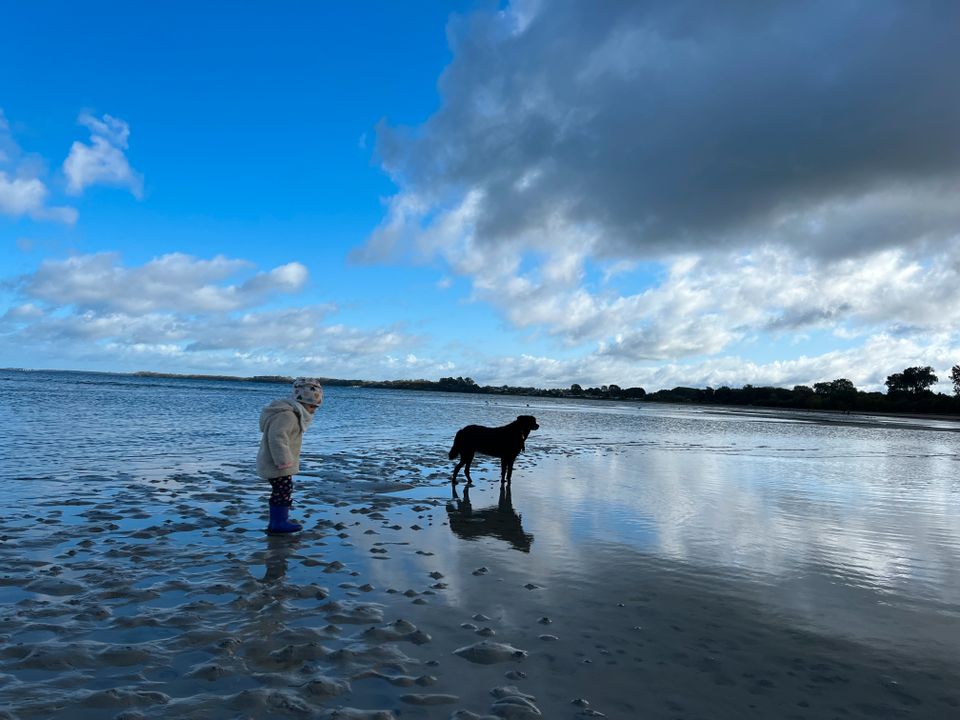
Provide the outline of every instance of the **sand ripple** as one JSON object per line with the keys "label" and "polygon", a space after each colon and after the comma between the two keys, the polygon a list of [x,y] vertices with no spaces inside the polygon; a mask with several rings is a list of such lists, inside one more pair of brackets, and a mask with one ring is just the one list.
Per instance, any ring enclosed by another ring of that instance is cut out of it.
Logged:
{"label": "sand ripple", "polygon": [[[736,603],[694,576],[633,565],[644,577],[618,577],[619,553],[607,585],[587,586],[549,576],[563,572],[487,551],[481,542],[459,543],[449,534],[444,498],[389,497],[379,490],[395,490],[389,474],[399,455],[405,473],[419,472],[412,450],[391,446],[381,462],[363,454],[343,454],[344,477],[328,481],[325,471],[299,484],[297,516],[306,528],[295,537],[267,537],[264,486],[253,479],[248,463],[228,473],[204,471],[151,479],[92,477],[78,483],[37,484],[45,518],[0,514],[0,720],[230,720],[245,718],[356,720],[529,720],[533,718],[617,717],[709,716],[707,703],[727,697],[758,706],[754,715],[768,717],[794,705],[798,716],[852,715],[950,717],[960,705],[954,670],[897,664],[885,654],[880,660],[826,638],[771,624],[740,597]],[[666,700],[663,688],[681,687],[692,691]],[[606,707],[594,710],[582,695],[601,697]]]}
{"label": "sand ripple", "polygon": [[322,720],[397,720],[397,716],[389,710],[364,710],[347,707],[332,709],[328,709],[322,712],[318,717]]}
{"label": "sand ripple", "polygon": [[333,678],[325,677],[318,677],[312,679],[303,686],[304,691],[311,696],[321,698],[329,698],[351,693],[351,686],[349,682]]}
{"label": "sand ripple", "polygon": [[459,648],[453,653],[472,662],[480,664],[490,664],[521,660],[527,656],[527,652],[504,643],[498,643],[485,640],[474,644]]}
{"label": "sand ripple", "polygon": [[372,622],[379,622],[383,620],[383,605],[372,603],[361,603],[345,600],[331,602],[325,605],[321,609],[326,612],[326,619],[332,623],[355,624],[364,624]]}
{"label": "sand ripple", "polygon": [[131,691],[124,689],[114,688],[105,690],[93,692],[78,700],[78,705],[94,708],[121,708],[140,707],[154,705],[167,705],[170,701],[170,697],[162,692],[150,691]]}
{"label": "sand ripple", "polygon": [[453,704],[459,701],[459,696],[448,694],[436,693],[438,694],[405,694],[400,696],[400,700],[405,703],[413,705],[430,706],[448,704]]}

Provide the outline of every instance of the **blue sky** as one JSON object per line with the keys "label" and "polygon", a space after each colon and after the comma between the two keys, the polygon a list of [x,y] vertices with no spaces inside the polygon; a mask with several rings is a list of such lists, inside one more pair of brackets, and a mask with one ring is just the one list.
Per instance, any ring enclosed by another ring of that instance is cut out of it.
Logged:
{"label": "blue sky", "polygon": [[257,374],[274,373],[374,379],[469,376],[482,383],[551,386],[616,384],[654,389],[679,385],[805,384],[847,376],[863,389],[881,389],[886,375],[911,365],[932,365],[943,378],[960,359],[960,209],[960,94],[950,72],[960,62],[960,9],[951,2],[768,3],[762,6],[667,2],[585,4],[564,0],[507,3],[170,3],[159,5],[24,3],[6,5],[0,59],[0,240],[5,246],[0,282],[0,366]]}

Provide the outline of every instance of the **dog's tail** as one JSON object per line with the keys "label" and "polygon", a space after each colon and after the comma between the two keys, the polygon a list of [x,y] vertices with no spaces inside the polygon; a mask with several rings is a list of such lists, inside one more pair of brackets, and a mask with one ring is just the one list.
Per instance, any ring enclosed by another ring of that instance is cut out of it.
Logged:
{"label": "dog's tail", "polygon": [[448,454],[449,459],[452,460],[456,458],[460,453],[459,445],[460,435],[459,430],[455,437],[454,442]]}

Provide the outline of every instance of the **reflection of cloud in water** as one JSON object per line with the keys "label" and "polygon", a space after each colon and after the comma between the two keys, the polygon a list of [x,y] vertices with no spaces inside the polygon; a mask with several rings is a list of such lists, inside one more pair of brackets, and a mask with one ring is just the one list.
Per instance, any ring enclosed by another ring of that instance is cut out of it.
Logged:
{"label": "reflection of cloud in water", "polygon": [[[960,521],[952,516],[951,461],[945,457],[885,457],[880,468],[876,458],[839,454],[829,459],[799,456],[787,458],[757,454],[728,455],[709,452],[647,450],[553,458],[537,470],[538,489],[525,504],[548,505],[551,518],[570,517],[570,541],[582,536],[615,539],[674,559],[739,567],[748,572],[789,575],[806,562],[829,562],[842,571],[885,590],[897,591],[904,580],[940,585],[953,574],[960,542]],[[543,513],[530,509],[527,516],[532,521]],[[558,517],[556,505],[565,511]]]}
{"label": "reflection of cloud in water", "polygon": [[[910,644],[910,634],[937,643],[958,634],[944,625],[944,617],[960,614],[960,521],[956,516],[956,484],[951,474],[956,461],[937,451],[920,457],[887,454],[879,463],[871,447],[841,446],[851,438],[828,439],[814,456],[799,454],[789,458],[761,452],[740,454],[643,449],[552,458],[541,463],[521,494],[526,523],[542,545],[561,555],[553,561],[563,568],[577,568],[582,584],[605,583],[607,575],[643,571],[628,568],[629,563],[664,562],[691,576],[704,574],[757,595],[765,603],[834,633]],[[606,567],[597,563],[597,548],[622,547],[617,563]],[[941,619],[919,623],[932,612]]]}

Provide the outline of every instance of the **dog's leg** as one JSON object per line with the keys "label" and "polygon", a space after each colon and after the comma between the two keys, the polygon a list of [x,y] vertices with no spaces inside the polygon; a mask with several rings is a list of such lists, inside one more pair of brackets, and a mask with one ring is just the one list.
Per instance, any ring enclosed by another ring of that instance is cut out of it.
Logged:
{"label": "dog's leg", "polygon": [[501,476],[500,480],[502,486],[508,473],[508,459],[505,457],[501,457]]}
{"label": "dog's leg", "polygon": [[465,463],[464,470],[468,485],[472,484],[472,479],[470,475],[470,469],[472,461],[474,457],[474,453],[461,453],[461,461]]}
{"label": "dog's leg", "polygon": [[457,485],[457,476],[461,468],[465,464],[462,456],[461,459],[456,465],[453,472],[452,479],[452,485]]}

